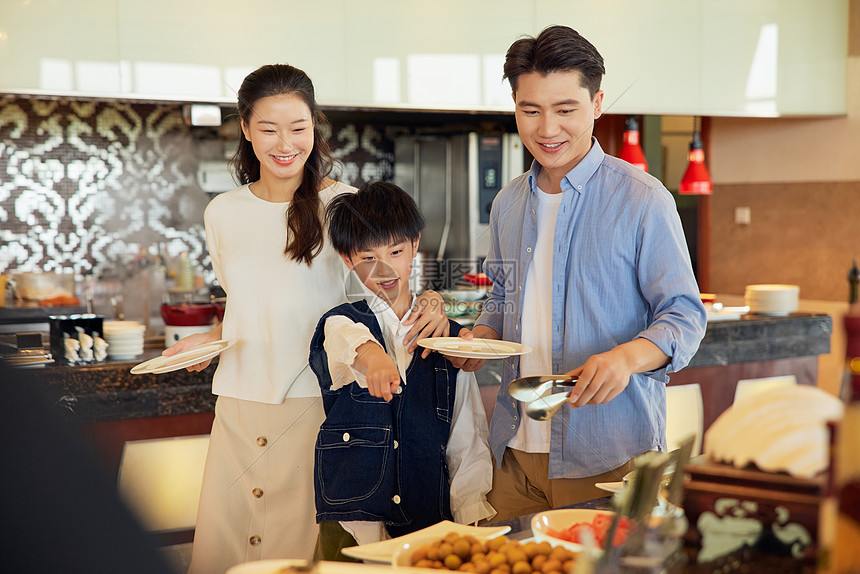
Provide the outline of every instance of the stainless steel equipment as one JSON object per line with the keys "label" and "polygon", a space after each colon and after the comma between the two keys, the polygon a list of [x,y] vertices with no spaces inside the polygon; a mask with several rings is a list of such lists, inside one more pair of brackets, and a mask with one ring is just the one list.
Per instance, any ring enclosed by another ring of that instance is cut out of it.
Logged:
{"label": "stainless steel equipment", "polygon": [[478,271],[489,248],[488,232],[490,207],[498,191],[512,179],[524,171],[524,148],[518,134],[482,135],[473,132],[468,134],[423,136],[400,136],[395,141],[394,182],[413,196],[427,221],[420,245],[421,256],[415,266],[418,279],[417,288],[448,289],[455,285],[464,274]]}

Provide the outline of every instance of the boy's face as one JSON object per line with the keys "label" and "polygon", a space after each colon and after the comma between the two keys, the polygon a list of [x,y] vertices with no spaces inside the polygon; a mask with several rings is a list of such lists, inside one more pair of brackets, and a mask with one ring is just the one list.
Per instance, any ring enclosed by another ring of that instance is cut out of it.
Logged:
{"label": "boy's face", "polygon": [[519,134],[525,146],[544,169],[562,177],[572,169],[590,151],[594,122],[602,113],[603,92],[599,91],[591,99],[588,89],[582,86],[581,75],[578,71],[553,72],[545,76],[536,72],[519,75],[516,92],[512,94],[516,105],[515,116]]}
{"label": "boy's face", "polygon": [[405,241],[375,247],[367,250],[355,252],[350,256],[340,255],[348,268],[355,271],[362,282],[369,290],[384,300],[396,311],[404,305],[408,307],[411,303],[411,295],[409,285],[409,279],[412,269],[412,261],[416,254],[419,241]]}

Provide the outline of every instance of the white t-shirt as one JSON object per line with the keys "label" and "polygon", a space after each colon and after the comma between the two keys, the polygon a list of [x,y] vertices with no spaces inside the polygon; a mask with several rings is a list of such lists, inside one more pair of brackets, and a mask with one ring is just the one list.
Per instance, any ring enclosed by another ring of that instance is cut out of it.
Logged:
{"label": "white t-shirt", "polygon": [[[552,283],[553,245],[556,220],[563,194],[548,194],[537,188],[537,237],[532,262],[527,272],[523,288],[522,317],[527,318],[522,321],[520,340],[534,350],[520,357],[520,376],[552,375],[552,339]],[[517,433],[508,443],[510,448],[533,453],[549,453],[551,424],[547,421],[537,421],[524,415],[524,404],[519,402],[520,422]]]}
{"label": "white t-shirt", "polygon": [[[345,301],[344,279],[347,269],[327,240],[311,266],[293,260],[284,254],[287,234],[286,213],[289,203],[274,203],[259,199],[246,185],[217,196],[207,206],[204,216],[208,246],[216,277],[228,295],[222,333],[223,339],[235,339],[238,343],[221,354],[213,382],[213,394],[278,405],[286,398],[317,397],[321,394],[316,378],[308,365],[309,343],[318,321],[326,311]],[[338,182],[319,192],[324,206],[339,193],[356,191],[351,187]]]}

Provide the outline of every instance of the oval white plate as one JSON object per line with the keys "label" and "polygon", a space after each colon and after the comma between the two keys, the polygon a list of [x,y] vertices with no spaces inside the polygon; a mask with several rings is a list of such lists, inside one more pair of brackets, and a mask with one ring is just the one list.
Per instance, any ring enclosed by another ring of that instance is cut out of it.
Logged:
{"label": "oval white plate", "polygon": [[370,544],[345,548],[341,550],[344,555],[367,562],[385,564],[391,564],[394,556],[405,544],[425,544],[441,538],[451,532],[455,532],[461,535],[470,534],[479,539],[486,540],[505,534],[510,531],[510,526],[490,527],[479,527],[464,525],[448,521],[443,521],[410,534]]}
{"label": "oval white plate", "polygon": [[139,364],[129,370],[133,374],[160,374],[175,371],[198,363],[214,357],[235,344],[235,340],[225,339],[202,345],[197,346],[169,357],[159,356]]}
{"label": "oval white plate", "polygon": [[533,351],[529,346],[515,342],[476,338],[471,340],[466,340],[459,337],[436,337],[418,340],[417,345],[451,356],[461,358],[492,359],[500,359],[515,355],[521,355]]}

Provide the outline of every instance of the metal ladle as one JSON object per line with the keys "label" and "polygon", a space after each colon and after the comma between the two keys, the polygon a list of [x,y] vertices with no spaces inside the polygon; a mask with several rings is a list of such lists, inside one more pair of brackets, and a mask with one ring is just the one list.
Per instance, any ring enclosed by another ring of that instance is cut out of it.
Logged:
{"label": "metal ladle", "polygon": [[571,392],[550,394],[539,398],[531,402],[526,405],[526,415],[531,418],[536,420],[543,421],[550,419],[564,403],[568,401],[570,397]]}
{"label": "metal ladle", "polygon": [[520,401],[527,402],[539,399],[546,391],[558,386],[574,386],[578,378],[576,377],[552,376],[529,376],[512,380],[508,387],[508,393],[515,399]]}

